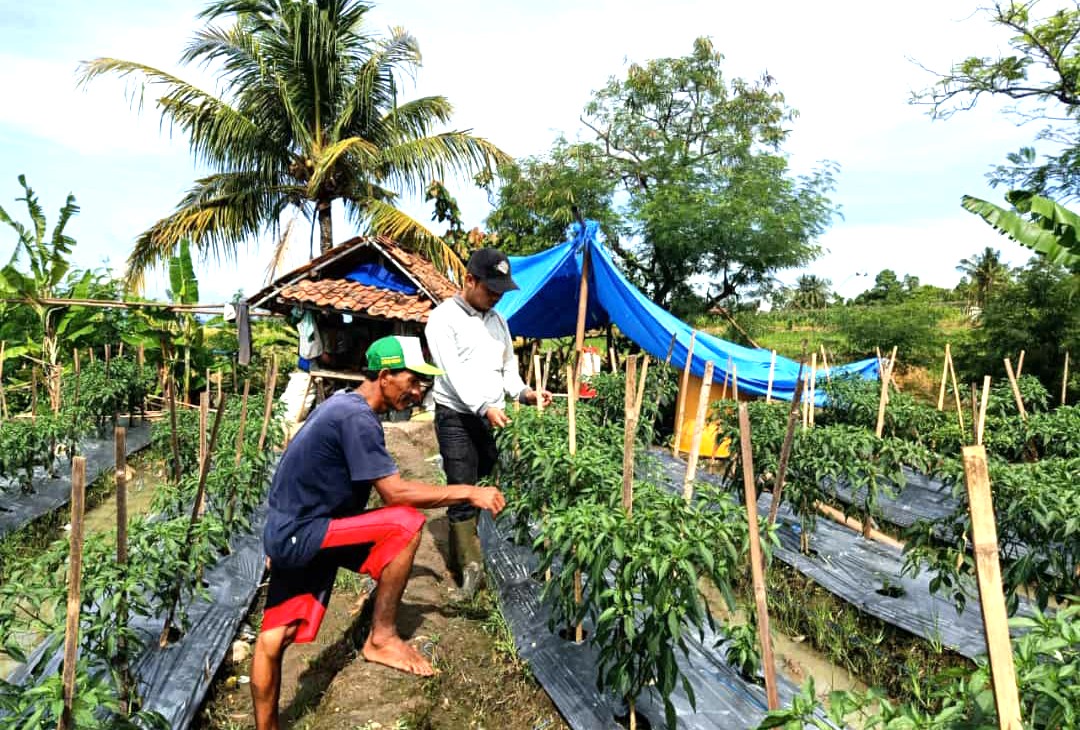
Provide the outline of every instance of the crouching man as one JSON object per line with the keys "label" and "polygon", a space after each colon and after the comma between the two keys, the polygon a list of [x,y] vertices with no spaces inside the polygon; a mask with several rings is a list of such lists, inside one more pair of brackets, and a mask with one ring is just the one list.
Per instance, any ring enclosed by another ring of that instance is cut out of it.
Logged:
{"label": "crouching man", "polygon": [[[314,641],[325,612],[339,567],[368,574],[378,583],[371,631],[361,652],[366,660],[425,677],[435,672],[426,658],[397,634],[396,615],[411,569],[425,519],[416,509],[465,504],[497,514],[506,502],[498,489],[466,485],[436,486],[404,480],[385,446],[384,432],[376,414],[409,408],[420,401],[430,378],[443,372],[423,361],[418,337],[385,337],[373,343],[367,351],[367,379],[356,390],[334,394],[316,409],[286,449],[277,469],[269,497],[269,512],[264,532],[264,545],[272,566],[264,616],[254,653],[251,684],[257,730],[277,730],[282,661],[289,644]],[[373,486],[386,506],[365,510]]]}

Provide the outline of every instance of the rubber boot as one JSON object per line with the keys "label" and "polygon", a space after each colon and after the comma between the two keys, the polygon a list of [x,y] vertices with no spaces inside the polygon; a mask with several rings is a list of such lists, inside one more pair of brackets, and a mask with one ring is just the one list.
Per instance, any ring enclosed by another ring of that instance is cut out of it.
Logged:
{"label": "rubber boot", "polygon": [[449,547],[451,571],[460,577],[461,587],[459,593],[462,600],[469,600],[480,587],[483,581],[483,558],[477,531],[477,518],[450,523],[450,536]]}

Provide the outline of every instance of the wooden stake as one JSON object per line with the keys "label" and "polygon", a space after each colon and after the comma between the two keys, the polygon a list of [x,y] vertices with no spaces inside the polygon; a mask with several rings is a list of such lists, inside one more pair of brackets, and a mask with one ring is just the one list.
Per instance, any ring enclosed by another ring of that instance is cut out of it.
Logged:
{"label": "wooden stake", "polygon": [[[250,384],[249,379],[245,379],[242,397],[240,416],[235,448],[234,466],[239,467],[242,460]],[[230,493],[227,506],[225,520],[227,526],[231,524],[235,510],[237,486],[233,484],[230,489]]]}
{"label": "wooden stake", "polygon": [[[0,417],[6,420],[8,417],[6,398],[3,385],[4,353],[6,346],[6,341],[0,341]],[[1067,363],[1066,365],[1066,373],[1067,371]]]}
{"label": "wooden stake", "polygon": [[[127,539],[128,511],[127,498],[126,428],[118,426],[115,430],[115,465],[117,524],[116,560],[122,579],[127,577],[128,550]],[[118,648],[117,654],[123,663],[120,667],[120,700],[122,710],[126,715],[129,711],[131,686],[130,671],[125,658],[127,654],[125,632],[128,620],[127,594],[121,589],[116,608],[116,621],[121,630],[117,636]]]}
{"label": "wooden stake", "polygon": [[207,457],[207,433],[209,421],[208,417],[209,413],[209,404],[210,398],[208,389],[200,393],[199,404],[199,429],[198,452],[198,462],[200,470]]}
{"label": "wooden stake", "polygon": [[966,484],[972,521],[971,529],[981,606],[1000,730],[1022,730],[1022,723],[1008,622],[1000,567],[996,528],[985,448],[978,445],[962,448]]}
{"label": "wooden stake", "polygon": [[549,379],[552,351],[549,349],[546,354],[544,363],[543,374],[540,383],[541,391],[546,390]]}
{"label": "wooden stake", "polygon": [[123,357],[124,345],[125,344],[122,340],[119,344],[117,357],[119,359]]}
{"label": "wooden stake", "polygon": [[739,403],[738,410],[741,456],[743,471],[743,483],[749,530],[750,559],[758,629],[761,646],[762,665],[764,670],[768,708],[772,710],[778,709],[779,705],[767,606],[766,587],[758,523],[757,502],[753,469],[750,422],[746,403]]}
{"label": "wooden stake", "polygon": [[979,409],[978,396],[978,388],[976,383],[972,382],[970,385],[970,392],[972,415],[973,440],[977,441],[977,435],[976,430],[978,422],[978,413]]}
{"label": "wooden stake", "polygon": [[815,425],[816,403],[816,389],[817,367],[817,352],[811,354],[811,368],[808,411],[809,409],[809,424],[811,428]]}
{"label": "wooden stake", "polygon": [[178,434],[176,410],[175,387],[173,380],[170,377],[167,382],[171,442],[173,462],[173,486],[178,485],[181,477],[181,463],[178,439]]}
{"label": "wooden stake", "polygon": [[693,492],[693,484],[696,477],[697,464],[700,457],[701,441],[708,408],[715,363],[707,360],[700,390],[688,463],[684,477],[683,494],[684,500],[688,503],[692,500]]}
{"label": "wooden stake", "polygon": [[526,372],[524,381],[527,385],[532,382],[534,360],[537,354],[539,342],[534,340],[528,358]]}
{"label": "wooden stake", "polygon": [[88,347],[88,351],[89,359],[91,363],[95,363],[96,362],[95,357],[95,353],[93,347]]}
{"label": "wooden stake", "polygon": [[883,362],[879,372],[881,381],[877,419],[875,433],[877,438],[881,438],[883,433],[888,387],[888,382],[891,375],[891,367]]}
{"label": "wooden stake", "polygon": [[[1061,405],[1066,406],[1069,364],[1069,352],[1066,351],[1065,356],[1062,382],[1061,397]],[[0,361],[0,375],[2,375],[2,361]],[[2,398],[2,390],[0,390],[0,398]],[[6,416],[6,404],[5,407],[5,418]]]}
{"label": "wooden stake", "polygon": [[278,372],[278,368],[276,354],[272,358],[270,366],[270,376],[267,382],[267,386],[265,395],[264,412],[258,445],[258,449],[260,452],[264,449],[269,423],[271,419],[276,383]]}
{"label": "wooden stake", "polygon": [[680,445],[683,426],[683,421],[685,414],[685,405],[686,395],[693,359],[693,354],[696,337],[696,331],[692,331],[682,377],[676,414],[675,427],[672,450],[673,456],[678,456]]}
{"label": "wooden stake", "polygon": [[737,372],[737,365],[733,363],[732,368],[733,398],[737,403],[739,400],[739,390]]}
{"label": "wooden stake", "polygon": [[778,465],[768,519],[770,527],[775,523],[779,506],[781,501],[787,467],[792,449],[798,411],[798,404],[801,399],[802,383],[802,370],[803,364],[800,360],[800,367],[792,399],[790,404],[787,425]]}
{"label": "wooden stake", "polygon": [[542,378],[541,360],[539,354],[535,354],[533,357],[533,370],[535,377],[535,389],[537,394],[536,405],[538,411],[543,412],[543,399],[539,396],[543,389]]}
{"label": "wooden stake", "polygon": [[635,412],[639,417],[640,415],[645,390],[648,370],[650,362],[650,355],[644,354],[642,362],[642,366],[637,386],[637,392],[635,402]]}
{"label": "wooden stake", "polygon": [[669,343],[669,346],[665,360],[665,365],[670,365],[674,347],[676,340],[676,333],[673,332],[671,339]]}
{"label": "wooden stake", "polygon": [[963,438],[965,430],[960,392],[958,387],[956,374],[953,360],[950,355],[948,362],[952,387],[954,392],[954,396],[961,438]]}
{"label": "wooden stake", "polygon": [[634,456],[634,449],[636,436],[637,416],[635,412],[636,356],[631,355],[626,358],[624,447],[622,505],[628,518],[632,516],[633,498]]}
{"label": "wooden stake", "polygon": [[721,391],[721,400],[726,400],[728,397],[728,388],[732,366],[732,360],[729,356],[727,363],[727,366],[724,373],[724,378]]}
{"label": "wooden stake", "polygon": [[137,364],[141,369],[145,364],[145,351],[144,344],[140,343],[137,348]]}
{"label": "wooden stake", "polygon": [[[181,564],[186,562],[190,553],[194,530],[199,521],[201,509],[205,496],[207,476],[211,460],[209,456],[200,464],[199,480],[191,515],[184,542],[181,546]],[[171,597],[168,603],[169,608],[159,640],[159,645],[163,647],[167,646],[177,603],[180,599],[180,577],[178,576],[172,590]],[[224,399],[218,406],[211,434],[207,454],[212,454],[216,446],[218,435],[226,404]]]}
{"label": "wooden stake", "polygon": [[85,492],[86,481],[85,472],[85,458],[77,455],[72,462],[71,527],[69,538],[70,545],[65,640],[62,676],[63,690],[63,709],[58,725],[58,730],[65,730],[73,725],[72,711],[74,702],[77,658],[78,654],[81,597],[82,557],[83,559]]}
{"label": "wooden stake", "polygon": [[771,355],[766,397],[766,403],[772,403],[772,394],[774,379],[776,359],[777,355],[776,350],[772,350]]}
{"label": "wooden stake", "polygon": [[983,380],[981,399],[976,429],[976,445],[982,445],[984,436],[985,424],[989,393],[990,389],[991,377],[987,374]]}
{"label": "wooden stake", "polygon": [[1011,363],[1010,358],[1005,358],[1004,362],[1011,389],[1022,420],[1027,420],[1026,410],[1023,403],[1022,397],[1019,390],[1017,380],[1014,374]]}
{"label": "wooden stake", "polygon": [[36,421],[37,404],[38,396],[38,373],[37,366],[33,366],[31,369],[31,418]]}
{"label": "wooden stake", "polygon": [[580,359],[584,344],[585,323],[588,303],[588,282],[590,262],[590,249],[586,245],[582,257],[582,266],[578,300],[578,310],[575,339],[575,351]]}
{"label": "wooden stake", "polygon": [[615,373],[619,371],[619,368],[617,354],[613,346],[612,348],[609,348],[609,352],[611,368],[612,372]]}
{"label": "wooden stake", "polygon": [[802,388],[803,397],[800,404],[802,424],[802,430],[807,430],[809,423],[809,418],[807,406],[807,397],[809,388],[808,373],[804,372],[802,376],[803,380],[803,390]]}
{"label": "wooden stake", "polygon": [[[573,364],[567,363],[565,367],[565,374],[568,392],[567,408],[568,422],[568,443],[569,453],[572,462],[576,454],[576,416],[577,386]],[[582,577],[580,570],[574,572],[574,586],[575,604],[580,605],[583,599]],[[579,621],[575,627],[575,643],[582,643],[584,636],[583,624]],[[574,474],[573,467],[571,467],[570,478],[572,484],[574,481]]]}
{"label": "wooden stake", "polygon": [[827,383],[831,384],[831,370],[828,364],[826,350],[823,343],[820,347],[822,358],[822,365],[826,375]]}
{"label": "wooden stake", "polygon": [[1016,379],[1019,380],[1022,373],[1025,355],[1025,350],[1022,349],[1019,354],[1018,359],[1016,371]]}

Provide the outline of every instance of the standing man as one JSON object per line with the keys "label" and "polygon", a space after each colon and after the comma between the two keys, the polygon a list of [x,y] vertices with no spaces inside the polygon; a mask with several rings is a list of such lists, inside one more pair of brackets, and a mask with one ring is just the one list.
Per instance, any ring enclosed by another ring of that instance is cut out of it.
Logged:
{"label": "standing man", "polygon": [[[268,499],[269,511],[264,532],[265,551],[272,563],[265,611],[253,658],[251,685],[257,730],[277,730],[282,661],[288,645],[315,640],[340,566],[368,574],[378,583],[371,631],[361,652],[367,660],[425,677],[435,672],[426,658],[397,634],[395,617],[410,573],[425,518],[415,509],[461,504],[498,513],[506,502],[497,488],[458,484],[442,487],[404,480],[386,448],[383,429],[376,414],[405,409],[419,402],[427,379],[442,372],[424,361],[417,337],[385,337],[373,343],[367,351],[366,379],[356,390],[336,393],[315,410],[286,449],[277,469]],[[379,494],[385,507],[365,511],[372,486]]]}
{"label": "standing man", "polygon": [[[463,291],[436,307],[429,316],[425,332],[432,359],[446,374],[436,377],[434,389],[436,432],[448,482],[474,483],[492,472],[497,456],[493,430],[510,422],[505,410],[505,400],[508,395],[522,403],[535,404],[539,397],[545,405],[552,400],[549,391],[537,393],[522,381],[506,320],[493,308],[504,293],[519,288],[511,276],[509,259],[494,247],[474,251],[468,261]],[[456,504],[447,509],[450,528],[450,569],[460,577],[463,595],[473,595],[482,577],[482,557],[477,531],[478,509],[468,504]]]}

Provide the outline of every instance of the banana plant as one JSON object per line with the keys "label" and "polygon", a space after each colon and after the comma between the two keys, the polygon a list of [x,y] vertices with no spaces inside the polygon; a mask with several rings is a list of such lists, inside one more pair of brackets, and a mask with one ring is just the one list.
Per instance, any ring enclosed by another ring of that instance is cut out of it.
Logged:
{"label": "banana plant", "polygon": [[964,195],[961,204],[964,209],[981,217],[1002,234],[1044,256],[1052,262],[1061,264],[1074,270],[1080,265],[1080,240],[1077,235],[1080,230],[1080,217],[1054,201],[1027,191],[1011,191],[1005,195],[1007,200],[1015,209],[1008,210],[984,200]]}

